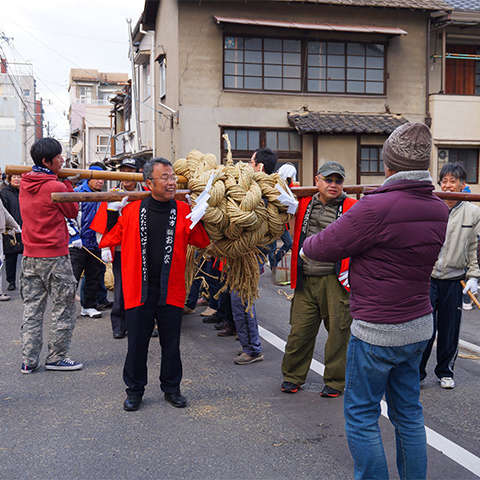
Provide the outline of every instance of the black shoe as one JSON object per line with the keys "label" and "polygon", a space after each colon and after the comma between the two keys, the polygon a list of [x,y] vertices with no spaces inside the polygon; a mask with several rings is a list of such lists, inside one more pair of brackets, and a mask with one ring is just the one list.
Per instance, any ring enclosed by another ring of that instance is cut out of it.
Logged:
{"label": "black shoe", "polygon": [[97,304],[96,308],[99,310],[104,309],[111,309],[113,306],[113,301],[106,301],[105,303],[101,304]]}
{"label": "black shoe", "polygon": [[223,321],[221,321],[219,322],[214,325],[214,329],[219,330],[223,330],[225,328],[225,324],[227,324]]}
{"label": "black shoe", "polygon": [[173,406],[177,408],[183,408],[187,406],[187,401],[185,397],[179,392],[177,393],[170,393],[172,394],[167,393],[166,392],[164,396],[166,401],[170,403]]}
{"label": "black shoe", "polygon": [[328,397],[332,398],[337,397],[342,393],[341,391],[327,385],[325,385],[320,394],[323,397]]}
{"label": "black shoe", "polygon": [[217,332],[217,335],[223,337],[236,335],[237,332],[236,331],[234,326],[228,323],[226,323],[225,327],[221,330]]}
{"label": "black shoe", "polygon": [[300,389],[300,385],[294,384],[296,383],[284,381],[282,384],[281,389],[282,392],[286,393],[295,394]]}
{"label": "black shoe", "polygon": [[14,282],[10,282],[8,285],[7,290],[10,291],[16,290],[16,286]]}
{"label": "black shoe", "polygon": [[212,315],[208,317],[202,319],[202,322],[204,323],[213,324],[211,323],[215,324],[221,321],[223,322],[223,321],[217,312]]}
{"label": "black shoe", "polygon": [[121,332],[115,333],[114,331],[113,336],[113,338],[116,339],[122,339],[126,337],[126,332]]}
{"label": "black shoe", "polygon": [[136,411],[139,409],[140,405],[142,402],[142,396],[133,394],[128,394],[127,398],[124,403],[123,407],[125,411]]}

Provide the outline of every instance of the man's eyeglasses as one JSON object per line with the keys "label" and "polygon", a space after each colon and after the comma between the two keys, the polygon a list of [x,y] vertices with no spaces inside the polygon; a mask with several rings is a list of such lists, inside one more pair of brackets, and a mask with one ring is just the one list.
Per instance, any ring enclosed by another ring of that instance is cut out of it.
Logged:
{"label": "man's eyeglasses", "polygon": [[344,181],[344,179],[333,179],[331,178],[319,177],[328,184],[330,184],[334,183],[338,185],[343,185]]}
{"label": "man's eyeglasses", "polygon": [[167,182],[169,181],[173,181],[177,182],[178,178],[176,175],[163,175],[160,177],[150,177],[150,180],[156,180],[156,179]]}

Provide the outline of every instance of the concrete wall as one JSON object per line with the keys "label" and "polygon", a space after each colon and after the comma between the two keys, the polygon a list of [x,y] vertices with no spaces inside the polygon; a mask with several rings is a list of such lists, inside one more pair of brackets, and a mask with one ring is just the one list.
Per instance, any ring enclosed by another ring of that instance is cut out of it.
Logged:
{"label": "concrete wall", "polygon": [[[35,85],[33,76],[23,75],[15,75],[14,78],[15,85],[22,96],[22,100],[26,105],[26,109],[14,88],[14,96],[0,96],[0,117],[15,118],[15,130],[0,130],[0,164],[3,173],[4,166],[9,164],[16,165],[32,164],[29,154],[30,149],[35,140],[35,122],[40,121],[35,114],[36,107],[35,100]],[[12,81],[7,74],[0,74],[0,84],[12,84]],[[30,90],[30,97],[23,96],[23,90]]]}
{"label": "concrete wall", "polygon": [[[160,101],[175,110],[179,109],[179,83],[182,72],[179,66],[179,36],[184,36],[187,32],[179,31],[179,13],[177,4],[177,0],[163,0],[160,2],[156,24],[156,37],[157,53],[161,51],[166,54],[166,96],[162,99],[156,97],[155,108],[161,111],[168,116],[161,116],[157,115],[156,148],[157,156],[162,156],[173,162],[178,158],[186,155],[178,146],[179,125],[174,121],[173,130],[170,129],[170,123],[167,111],[161,109],[157,102]],[[157,65],[154,72],[158,75],[159,70]],[[184,115],[181,111],[180,116],[181,123]],[[158,85],[157,83],[156,95],[158,96]]]}

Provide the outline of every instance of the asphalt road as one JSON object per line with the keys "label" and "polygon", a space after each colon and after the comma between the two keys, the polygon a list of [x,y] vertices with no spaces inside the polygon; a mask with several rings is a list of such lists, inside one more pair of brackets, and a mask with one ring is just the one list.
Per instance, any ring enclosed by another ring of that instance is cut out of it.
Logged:
{"label": "asphalt road", "polygon": [[[196,314],[184,316],[182,343],[184,370],[182,390],[190,402],[186,409],[175,409],[163,400],[158,381],[160,350],[157,339],[152,339],[149,360],[149,381],[141,410],[124,413],[122,406],[125,394],[121,375],[127,340],[112,339],[108,311],[102,319],[78,318],[69,356],[85,365],[84,370],[73,372],[46,372],[43,367],[29,376],[20,374],[21,357],[19,345],[22,303],[16,290],[10,302],[0,302],[0,479],[58,479],[220,479],[353,479],[353,465],[345,437],[342,398],[323,399],[314,391],[323,385],[320,373],[325,335],[323,328],[318,338],[314,364],[307,380],[310,388],[295,395],[280,393],[282,350],[263,339],[265,361],[240,367],[232,363],[240,344],[233,337],[220,338],[210,324],[202,324],[199,307]],[[429,374],[421,391],[430,443],[438,445],[429,447],[429,479],[459,480],[480,478],[480,420],[478,413],[480,390],[480,360],[460,357],[456,365],[456,389],[449,391],[442,390],[433,377],[433,362],[429,363]],[[291,294],[290,288],[272,285],[267,271],[261,278],[257,312],[264,337],[281,347],[288,334],[289,300],[280,291]],[[480,346],[479,309],[464,314],[462,339]],[[396,478],[394,432],[387,418],[381,417],[380,423],[392,478]],[[476,352],[461,352],[475,357],[480,355]]]}

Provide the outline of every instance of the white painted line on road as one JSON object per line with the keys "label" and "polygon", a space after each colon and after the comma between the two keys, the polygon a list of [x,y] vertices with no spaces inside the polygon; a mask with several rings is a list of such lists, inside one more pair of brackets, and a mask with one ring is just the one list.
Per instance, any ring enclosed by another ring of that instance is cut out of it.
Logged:
{"label": "white painted line on road", "polygon": [[[429,428],[426,426],[427,442],[428,444],[480,478],[480,458]],[[259,335],[265,340],[284,353],[286,342],[274,334],[259,325]],[[323,376],[324,370],[324,365],[313,359],[311,369]],[[381,405],[381,410],[384,417],[388,418],[386,402],[382,400]]]}

